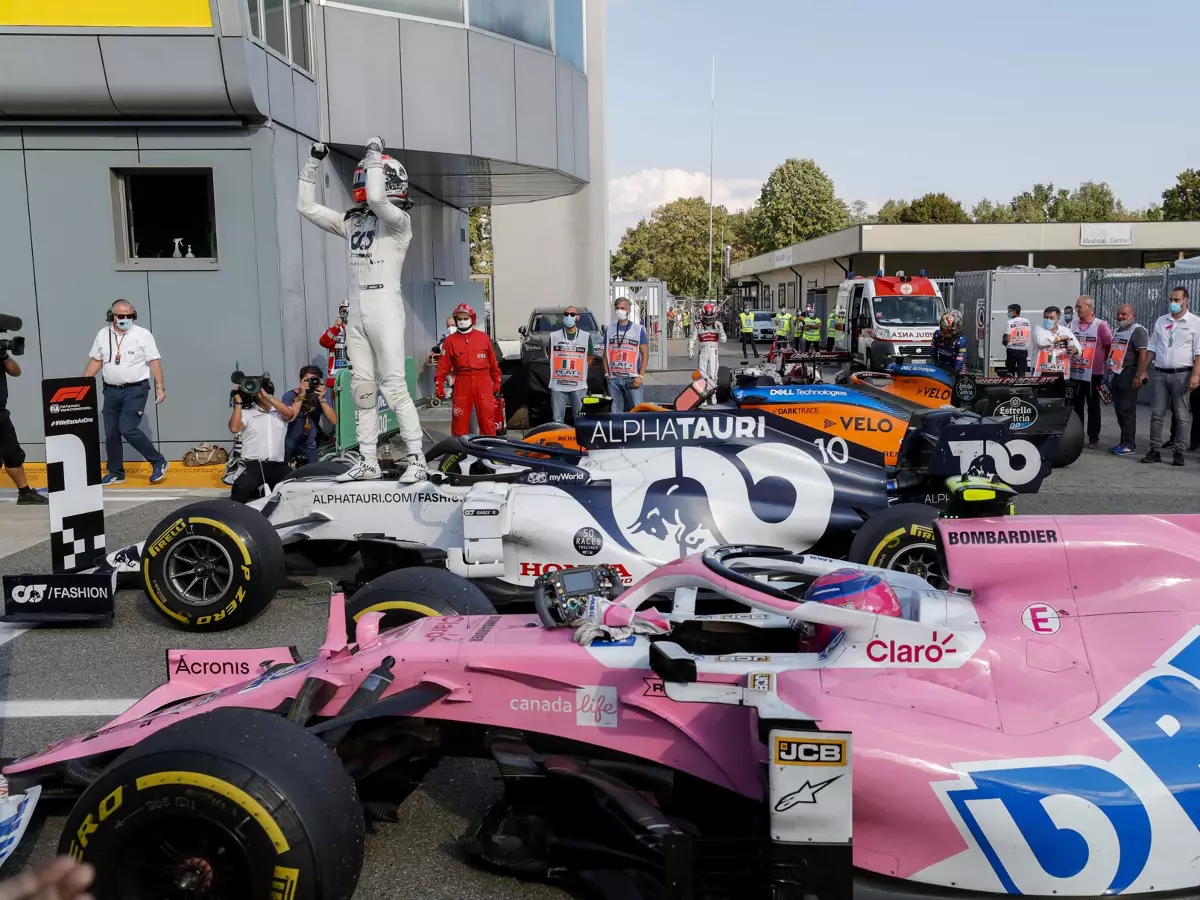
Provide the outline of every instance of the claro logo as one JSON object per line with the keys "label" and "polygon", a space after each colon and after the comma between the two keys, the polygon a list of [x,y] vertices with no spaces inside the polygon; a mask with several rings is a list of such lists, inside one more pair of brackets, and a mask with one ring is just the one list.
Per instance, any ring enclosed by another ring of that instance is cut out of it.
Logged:
{"label": "claro logo", "polygon": [[866,645],[866,652],[869,659],[874,662],[901,663],[926,663],[935,664],[941,662],[947,655],[956,653],[957,649],[949,645],[953,639],[953,633],[948,634],[939,640],[938,632],[934,631],[930,644],[911,644],[894,641],[872,640]]}

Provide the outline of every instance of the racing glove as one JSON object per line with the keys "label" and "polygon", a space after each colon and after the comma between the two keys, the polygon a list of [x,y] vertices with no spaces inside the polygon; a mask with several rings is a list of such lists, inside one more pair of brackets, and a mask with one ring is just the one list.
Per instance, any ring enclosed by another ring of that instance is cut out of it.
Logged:
{"label": "racing glove", "polygon": [[441,401],[446,400],[447,396],[444,381],[438,381],[435,392],[436,398]]}
{"label": "racing glove", "polygon": [[310,157],[318,160],[322,160],[328,155],[329,151],[327,146],[320,142],[312,142],[310,149]]}
{"label": "racing glove", "polygon": [[636,611],[609,600],[599,599],[590,605],[586,614],[568,623],[575,631],[572,640],[581,645],[586,646],[597,640],[619,641],[637,634],[651,636],[667,634],[672,625],[655,610]]}
{"label": "racing glove", "polygon": [[364,168],[374,168],[383,166],[383,162],[382,158],[384,149],[384,143],[381,137],[376,136],[368,139],[366,146],[366,153],[364,157]]}

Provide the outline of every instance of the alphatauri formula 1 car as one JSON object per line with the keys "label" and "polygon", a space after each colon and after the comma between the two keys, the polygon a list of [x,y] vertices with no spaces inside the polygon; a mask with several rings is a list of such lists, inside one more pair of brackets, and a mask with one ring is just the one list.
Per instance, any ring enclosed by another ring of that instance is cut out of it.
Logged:
{"label": "alphatauri formula 1 car", "polygon": [[[359,585],[395,569],[436,565],[474,580],[496,604],[525,600],[538,576],[570,566],[597,563],[612,564],[629,584],[658,565],[731,540],[774,544],[928,575],[934,565],[929,527],[939,510],[931,505],[904,501],[930,482],[945,492],[945,479],[965,475],[993,478],[1015,489],[1034,489],[1047,472],[1053,435],[1014,438],[1002,425],[951,409],[925,412],[923,424],[909,428],[903,457],[912,465],[886,468],[880,451],[834,437],[760,407],[615,414],[579,420],[574,435],[580,450],[492,438],[452,438],[429,451],[443,469],[428,482],[406,487],[391,481],[337,483],[335,467],[300,469],[267,497],[243,507],[227,501],[203,501],[170,514],[152,530],[146,542],[113,554],[113,565],[136,571],[157,611],[187,630],[214,630],[241,625],[269,603],[284,578],[286,548],[320,566],[360,556]],[[415,613],[404,605],[388,608],[390,624]],[[859,408],[844,404],[831,415],[858,416]],[[369,608],[354,594],[352,617]],[[828,388],[841,397],[846,388]]]}
{"label": "alphatauri formula 1 car", "polygon": [[[477,595],[478,613],[423,619],[380,633],[381,614],[363,616],[348,646],[335,596],[325,642],[316,657],[298,663],[287,649],[171,651],[170,680],[103,729],[67,739],[4,767],[9,795],[0,806],[0,829],[19,838],[41,794],[76,795],[59,848],[98,867],[97,900],[147,900],[170,896],[348,900],[363,856],[364,814],[385,817],[443,756],[493,759],[505,793],[459,845],[474,861],[525,877],[562,877],[608,899],[850,898],[976,900],[995,894],[1077,897],[1159,893],[1171,898],[1196,896],[1200,811],[1195,798],[1200,714],[1200,606],[1195,588],[1200,517],[1011,517],[938,521],[933,529],[953,592],[940,592],[914,576],[759,547],[719,547],[669,563],[622,593],[610,567],[575,568],[543,577],[535,589],[536,615],[495,615]],[[708,614],[698,598],[713,595],[735,611]]]}

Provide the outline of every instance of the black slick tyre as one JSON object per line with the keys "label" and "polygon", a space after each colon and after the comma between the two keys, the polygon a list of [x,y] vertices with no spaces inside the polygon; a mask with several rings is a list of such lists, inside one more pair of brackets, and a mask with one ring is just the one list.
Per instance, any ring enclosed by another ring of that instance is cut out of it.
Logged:
{"label": "black slick tyre", "polygon": [[153,734],[115,760],[83,794],[67,817],[59,851],[95,866],[97,875],[91,893],[99,900],[158,900],[163,897],[236,897],[245,900],[350,900],[362,866],[365,827],[354,783],[331,748],[295,724],[273,713],[230,706],[184,720]]}
{"label": "black slick tyre", "polygon": [[277,532],[259,511],[227,499],[213,499],[186,506],[162,519],[150,532],[142,553],[142,583],[155,609],[177,627],[191,631],[216,631],[237,627],[249,621],[270,603],[284,578],[284,551]]}
{"label": "black slick tyre", "polygon": [[871,516],[855,535],[847,559],[856,563],[907,572],[929,580],[936,587],[945,587],[945,580],[938,560],[933,524],[939,516],[939,510],[926,504],[912,503],[900,503]]}
{"label": "black slick tyre", "polygon": [[1061,468],[1069,466],[1079,458],[1083,451],[1085,443],[1085,432],[1084,425],[1079,415],[1075,412],[1071,411],[1051,461],[1052,468]]}
{"label": "black slick tyre", "polygon": [[470,581],[444,569],[427,566],[416,566],[390,572],[373,580],[354,593],[346,602],[347,639],[353,643],[358,620],[370,611],[383,613],[379,631],[395,628],[421,618],[437,616],[479,616],[494,615],[497,611],[482,590]]}
{"label": "black slick tyre", "polygon": [[732,372],[730,368],[726,366],[719,366],[717,372],[717,384],[715,394],[715,400],[719,403],[728,403],[732,398],[733,385]]}

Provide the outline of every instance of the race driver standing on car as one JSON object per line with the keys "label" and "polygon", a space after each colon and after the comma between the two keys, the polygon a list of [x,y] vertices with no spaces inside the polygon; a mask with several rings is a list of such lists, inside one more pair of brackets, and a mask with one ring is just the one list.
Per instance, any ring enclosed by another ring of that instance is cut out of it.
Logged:
{"label": "race driver standing on car", "polygon": [[381,392],[397,417],[407,454],[400,483],[409,484],[425,480],[428,474],[417,410],[405,380],[405,312],[401,286],[402,267],[412,236],[407,170],[396,160],[383,154],[383,140],[374,136],[366,143],[366,154],[354,173],[353,190],[356,205],[343,214],[316,203],[316,188],[321,162],[329,152],[324,144],[314,143],[300,176],[298,208],[303,217],[325,231],[347,239],[352,277],[346,344],[352,372],[352,387],[356,408],[356,430],[362,460],[336,479],[342,481],[379,479],[377,393]]}
{"label": "race driver standing on car", "polygon": [[967,340],[962,333],[962,317],[958,310],[950,309],[941,316],[939,329],[933,336],[931,346],[931,362],[946,371],[957,375],[966,373]]}
{"label": "race driver standing on car", "polygon": [[701,310],[700,326],[689,342],[689,360],[695,360],[697,355],[697,343],[699,343],[699,369],[701,377],[714,387],[717,383],[719,362],[719,343],[726,341],[727,337],[722,325],[716,318],[716,306],[711,303],[705,303]]}
{"label": "race driver standing on car", "polygon": [[456,331],[444,339],[435,377],[436,395],[440,401],[446,399],[445,379],[453,373],[454,385],[452,409],[452,436],[460,436],[470,433],[471,413],[475,413],[480,434],[491,436],[496,434],[495,398],[501,388],[501,372],[494,353],[491,340],[485,332],[475,330],[476,314],[471,306],[462,302],[454,311]]}

